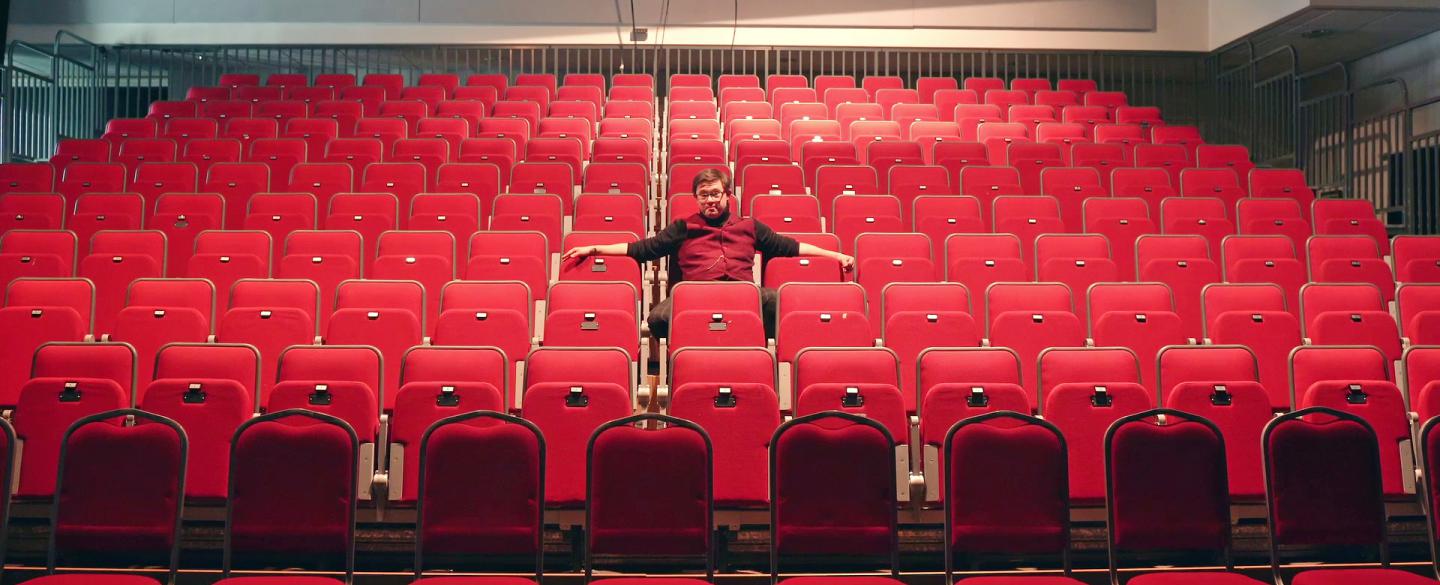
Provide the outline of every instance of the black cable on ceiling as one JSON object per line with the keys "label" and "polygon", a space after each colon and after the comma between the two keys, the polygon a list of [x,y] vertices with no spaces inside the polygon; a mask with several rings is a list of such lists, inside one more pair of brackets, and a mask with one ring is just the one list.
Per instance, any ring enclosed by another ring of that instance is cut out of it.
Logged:
{"label": "black cable on ceiling", "polygon": [[735,45],[736,37],[738,33],[739,0],[734,0],[734,10],[732,24],[732,40],[731,38],[730,48],[733,49]]}
{"label": "black cable on ceiling", "polygon": [[631,26],[631,37],[632,47],[638,43],[635,37],[635,33],[638,26],[638,22],[636,19],[635,2],[634,0],[630,0]]}

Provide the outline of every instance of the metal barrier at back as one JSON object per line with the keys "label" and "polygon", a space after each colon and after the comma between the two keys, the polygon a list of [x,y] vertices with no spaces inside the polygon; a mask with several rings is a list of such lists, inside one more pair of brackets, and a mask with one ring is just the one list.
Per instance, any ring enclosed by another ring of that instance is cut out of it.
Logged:
{"label": "metal barrier at back", "polygon": [[4,137],[7,160],[43,160],[53,153],[56,141],[55,122],[55,79],[51,77],[54,55],[46,48],[22,42],[12,42],[8,49],[4,72]]}

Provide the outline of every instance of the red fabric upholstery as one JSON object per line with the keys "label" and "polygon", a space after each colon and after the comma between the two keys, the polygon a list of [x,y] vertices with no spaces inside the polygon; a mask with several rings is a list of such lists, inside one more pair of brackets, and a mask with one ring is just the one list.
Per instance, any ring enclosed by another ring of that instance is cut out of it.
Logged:
{"label": "red fabric upholstery", "polygon": [[[272,389],[266,410],[273,412],[294,408],[317,411],[339,418],[352,426],[363,443],[377,440],[380,427],[378,402],[374,390],[364,383],[351,380],[325,380],[287,380],[277,383]],[[313,402],[311,396],[317,393],[317,385],[325,385],[332,399],[329,404]]]}
{"label": "red fabric upholstery", "polygon": [[[419,536],[424,554],[532,554],[540,544],[537,507],[542,505],[540,479],[540,444],[533,432],[519,424],[497,424],[494,419],[476,418],[439,427],[431,435],[426,451],[425,482],[422,531]],[[407,452],[407,464],[412,458],[419,462],[419,448]],[[407,475],[407,486],[420,478]],[[507,478],[503,481],[490,481],[486,478]]]}
{"label": "red fabric upholstery", "polygon": [[478,307],[446,308],[438,317],[432,342],[436,345],[454,346],[487,344],[499,347],[513,360],[523,359],[530,346],[531,331],[530,314],[517,310],[490,306]]}
{"label": "red fabric upholstery", "polygon": [[[629,309],[606,308],[602,309],[553,309],[547,311],[544,328],[546,345],[565,347],[619,347],[625,349],[632,359],[638,359],[639,327],[633,308]],[[586,330],[585,326],[593,323],[598,327]]]}
{"label": "red fabric upholstery", "polygon": [[962,347],[979,346],[982,335],[972,316],[968,312],[930,309],[899,311],[887,317],[884,326],[885,336],[884,345],[895,351],[901,362],[900,369],[907,411],[915,412],[917,394],[915,384],[916,360],[920,352],[930,347]]}
{"label": "red fabric upholstery", "polygon": [[245,307],[232,309],[224,314],[217,328],[217,341],[224,343],[243,343],[255,346],[262,357],[262,367],[260,404],[266,404],[273,384],[280,354],[286,347],[313,343],[316,333],[316,322],[314,316],[301,309],[290,307]]}
{"label": "red fabric upholstery", "polygon": [[1069,577],[1059,576],[990,576],[988,577],[973,577],[958,581],[967,585],[1077,585],[1083,583]]}
{"label": "red fabric upholstery", "polygon": [[[1402,468],[1401,451],[1409,452],[1411,435],[1410,425],[1403,397],[1398,388],[1391,382],[1373,381],[1323,380],[1312,383],[1300,399],[1299,407],[1324,406],[1350,413],[1360,417],[1370,424],[1377,436],[1380,446],[1380,460],[1385,494],[1391,496],[1401,496],[1405,494],[1403,477],[1407,472]],[[1351,404],[1348,397],[1351,386],[1358,386],[1366,396],[1364,404]]]}
{"label": "red fabric upholstery", "polygon": [[1066,467],[1065,449],[1060,438],[1052,430],[1038,424],[1016,424],[1012,420],[999,419],[990,423],[969,424],[955,433],[947,456],[946,480],[947,520],[952,528],[949,549],[952,553],[1057,553],[1067,546],[1068,536],[1065,532],[1068,504],[1064,496]]}
{"label": "red fabric upholstery", "polygon": [[[1419,462],[1423,466],[1423,470],[1428,476],[1440,469],[1440,432],[1435,431],[1433,426],[1428,433],[1421,436],[1423,455],[1424,459]],[[1440,482],[1428,481],[1426,485],[1429,491],[1421,497],[1428,498],[1433,510],[1433,506],[1440,503]],[[1432,517],[1431,522],[1437,521]]]}
{"label": "red fabric upholstery", "polygon": [[809,576],[793,577],[781,579],[780,583],[787,585],[899,585],[902,581],[889,577],[856,575],[854,576]]}
{"label": "red fabric upholstery", "polygon": [[52,345],[36,349],[30,374],[34,378],[63,378],[72,380],[87,379],[102,379],[117,382],[128,400],[132,392],[135,354],[130,346],[116,343],[83,343],[75,344]]}
{"label": "red fabric upholstery", "polygon": [[[475,410],[506,412],[501,390],[492,384],[484,382],[411,382],[404,385],[397,394],[389,435],[391,444],[405,445],[404,467],[401,471],[403,478],[401,500],[413,501],[418,493],[419,445],[424,432],[434,423],[443,418]],[[458,402],[453,406],[439,404],[442,388],[449,388]]]}
{"label": "red fabric upholstery", "polygon": [[[770,384],[694,382],[681,385],[672,389],[668,414],[699,424],[709,435],[712,443],[714,466],[714,498],[717,506],[752,506],[768,504],[769,466],[768,443],[781,422],[777,393]],[[734,406],[720,406],[715,403],[721,387],[729,388],[734,401]]]}
{"label": "red fabric upholstery", "polygon": [[0,404],[13,405],[18,401],[20,389],[28,378],[31,359],[36,349],[44,343],[54,341],[78,342],[83,340],[85,333],[82,316],[70,307],[58,307],[10,306],[0,309],[0,330],[7,332],[0,340]]}
{"label": "red fabric upholstery", "polygon": [[[720,311],[710,308],[676,310],[671,322],[672,350],[687,347],[744,347],[765,345],[766,333],[765,326],[758,308],[752,312],[742,310]],[[726,326],[724,330],[715,330],[710,328],[716,315],[720,316],[720,322]]]}
{"label": "red fabric upholstery", "polygon": [[[151,384],[138,408],[173,419],[185,429],[189,443],[186,485],[186,496],[191,498],[222,499],[226,497],[228,486],[228,472],[231,441],[236,429],[255,412],[251,392],[236,380],[172,378],[156,380]],[[189,403],[184,400],[191,385],[199,384],[205,398],[203,403]]]}
{"label": "red fabric upholstery", "polygon": [[1291,580],[1292,585],[1347,585],[1363,583],[1369,585],[1434,585],[1435,580],[1397,569],[1315,569],[1300,573]]}
{"label": "red fabric upholstery", "polygon": [[991,345],[1014,349],[1021,358],[1022,370],[1025,374],[1024,383],[1032,409],[1039,404],[1037,384],[1032,375],[1036,370],[1037,356],[1041,350],[1051,347],[1074,347],[1083,346],[1085,342],[1085,328],[1074,313],[1066,311],[1034,310],[1014,310],[998,313],[990,324]]}
{"label": "red fabric upholstery", "polygon": [[[673,426],[657,430],[645,430],[629,425],[605,428],[595,436],[592,447],[588,482],[590,499],[588,537],[590,550],[595,554],[666,555],[707,555],[711,547],[709,519],[710,470],[708,466],[709,448],[702,434],[691,428]],[[663,491],[648,489],[654,485],[664,485]]]}
{"label": "red fabric upholstery", "polygon": [[231,547],[237,556],[252,553],[331,555],[342,556],[352,545],[349,532],[353,522],[352,492],[356,479],[354,466],[355,454],[350,435],[341,427],[297,416],[293,419],[268,420],[246,427],[237,438],[231,463],[232,480],[230,523]]}
{"label": "red fabric upholstery", "polygon": [[[900,390],[893,384],[828,382],[808,385],[800,388],[794,406],[796,417],[831,410],[851,413],[869,418],[885,426],[897,443],[906,445],[909,436],[908,419]],[[843,404],[850,388],[857,389],[862,403],[856,407]]]}
{"label": "red fabric upholstery", "polygon": [[1288,358],[1290,351],[1302,343],[1298,321],[1290,312],[1274,310],[1256,311],[1228,311],[1212,318],[1207,328],[1207,332],[1213,343],[1246,345],[1255,353],[1259,366],[1259,380],[1270,395],[1272,407],[1278,409],[1290,409]]}
{"label": "red fabric upholstery", "polygon": [[[550,505],[575,506],[584,502],[585,496],[586,449],[591,435],[601,424],[629,415],[631,411],[631,399],[625,388],[615,383],[571,382],[547,382],[532,385],[526,390],[523,400],[522,417],[536,424],[544,433],[547,448],[546,469],[546,503]],[[589,403],[582,407],[567,407],[566,398],[572,387],[581,387]]]}
{"label": "red fabric upholstery", "polygon": [[39,585],[156,585],[161,582],[153,577],[134,575],[73,573],[75,574],[61,574],[44,576],[26,581],[26,583],[33,583]]}
{"label": "red fabric upholstery", "polygon": [[832,311],[804,310],[790,311],[785,308],[777,326],[777,358],[782,361],[792,361],[800,350],[810,347],[864,347],[873,346],[874,338],[870,323],[864,312],[839,309]]}
{"label": "red fabric upholstery", "polygon": [[776,549],[781,555],[797,554],[889,555],[892,544],[892,525],[895,513],[893,454],[890,441],[874,427],[837,419],[820,419],[811,423],[787,427],[772,446],[775,524],[772,528]]}
{"label": "red fabric upholstery", "polygon": [[1183,321],[1177,313],[1157,310],[1116,310],[1097,315],[1092,314],[1092,336],[1097,347],[1116,346],[1127,347],[1134,350],[1142,365],[1140,372],[1142,380],[1153,393],[1156,388],[1156,371],[1152,366],[1160,349],[1170,345],[1184,345],[1188,342]]}
{"label": "red fabric upholstery", "polygon": [[[949,382],[933,386],[927,391],[921,404],[920,439],[924,444],[937,445],[943,442],[947,432],[955,423],[970,417],[998,410],[1005,410],[1028,414],[1029,408],[1025,392],[1017,383],[975,383]],[[968,401],[979,387],[988,401],[982,406],[971,406]]]}
{"label": "red fabric upholstery", "polygon": [[1099,502],[1105,495],[1104,455],[1104,435],[1109,426],[1120,418],[1152,408],[1153,399],[1139,383],[1102,383],[1114,403],[1108,407],[1092,407],[1092,398],[1096,393],[1096,383],[1071,383],[1059,384],[1049,391],[1042,411],[1047,419],[1061,430],[1066,438],[1070,472],[1070,499],[1079,502]]}
{"label": "red fabric upholstery", "polygon": [[313,576],[299,576],[272,575],[268,576],[244,577],[234,577],[217,581],[214,585],[342,585],[342,581],[336,578]]}
{"label": "red fabric upholstery", "polygon": [[1111,440],[1109,457],[1112,524],[1110,528],[1115,548],[1127,550],[1223,550],[1229,530],[1229,509],[1226,493],[1224,444],[1222,436],[1201,422],[1175,417],[1162,427],[1150,419],[1129,422],[1115,430]]}
{"label": "red fabric upholstery", "polygon": [[598,579],[591,581],[593,583],[604,583],[610,585],[705,585],[711,582],[701,578],[669,577],[620,577],[622,578]]}
{"label": "red fabric upholstery", "polygon": [[[60,448],[65,431],[78,419],[97,413],[129,406],[129,395],[113,380],[82,378],[33,378],[21,388],[13,420],[17,437],[23,444],[20,455],[19,485],[15,493],[16,497],[48,497],[54,492]],[[59,397],[66,384],[71,381],[78,383],[79,397],[78,401],[61,401]]]}
{"label": "red fabric upholstery", "polygon": [[1139,575],[1128,581],[1127,585],[1261,585],[1263,582],[1235,573],[1213,572],[1160,572]]}
{"label": "red fabric upholstery", "polygon": [[[424,333],[421,317],[408,309],[373,306],[361,308],[339,308],[332,314],[326,331],[325,343],[337,345],[369,345],[379,350],[387,364],[400,364],[407,349],[422,344]],[[384,397],[386,411],[393,409],[395,391],[399,386],[399,368],[393,365],[386,369],[383,390],[379,387],[371,388],[378,394]]]}
{"label": "red fabric upholstery", "polygon": [[1272,536],[1279,545],[1362,545],[1379,543],[1384,528],[1381,494],[1382,480],[1365,470],[1379,467],[1373,434],[1358,423],[1320,414],[1310,416],[1317,420],[1288,419],[1272,427],[1265,448],[1269,451],[1268,474],[1271,484],[1269,503],[1274,520]]}
{"label": "red fabric upholstery", "polygon": [[185,342],[202,343],[206,341],[211,331],[209,319],[198,310],[183,307],[130,306],[121,310],[115,321],[110,340],[129,343],[136,348],[138,371],[137,388],[145,388],[152,380],[156,354],[163,345],[174,342]]}
{"label": "red fabric upholstery", "polygon": [[1215,383],[1183,382],[1173,388],[1166,399],[1165,406],[1201,416],[1215,424],[1224,436],[1229,487],[1232,499],[1251,501],[1264,499],[1263,461],[1261,439],[1264,427],[1272,418],[1270,403],[1264,389],[1257,382],[1224,382],[1231,401],[1229,405],[1217,404],[1211,399],[1215,393]]}
{"label": "red fabric upholstery", "polygon": [[174,429],[160,423],[125,427],[99,422],[86,425],[72,434],[65,450],[66,457],[59,499],[59,517],[56,523],[56,548],[60,551],[143,554],[166,560],[176,535],[177,485],[185,459],[180,436]]}

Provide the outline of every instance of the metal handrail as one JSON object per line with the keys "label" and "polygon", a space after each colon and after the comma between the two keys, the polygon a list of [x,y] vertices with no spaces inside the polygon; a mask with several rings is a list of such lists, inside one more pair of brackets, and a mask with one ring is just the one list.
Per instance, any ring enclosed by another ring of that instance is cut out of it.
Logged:
{"label": "metal handrail", "polygon": [[1292,45],[1286,44],[1271,51],[1252,60],[1251,65],[1257,65],[1276,55],[1284,53],[1288,53],[1290,60],[1290,66],[1288,71],[1265,79],[1255,81],[1253,84],[1257,86],[1269,83],[1287,76],[1294,77],[1298,77],[1298,69],[1299,59],[1298,52]]}
{"label": "metal handrail", "polygon": [[1408,84],[1403,78],[1393,77],[1375,81],[1350,91],[1352,112],[1353,116],[1353,100],[1355,96],[1368,91],[1392,85],[1398,85],[1401,90],[1401,105],[1372,115],[1362,120],[1357,120],[1356,123],[1362,122],[1411,110],[1415,107],[1410,102],[1410,94]]}

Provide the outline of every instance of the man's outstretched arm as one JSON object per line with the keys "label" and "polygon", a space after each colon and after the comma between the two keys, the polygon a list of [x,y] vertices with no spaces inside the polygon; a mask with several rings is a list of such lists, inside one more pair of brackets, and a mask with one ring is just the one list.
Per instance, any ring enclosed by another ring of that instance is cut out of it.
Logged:
{"label": "man's outstretched arm", "polygon": [[668,256],[676,251],[686,238],[687,230],[684,220],[678,220],[652,236],[635,242],[585,246],[578,246],[565,251],[561,259],[583,258],[593,255],[609,255],[614,256],[627,255],[640,262],[652,261]]}
{"label": "man's outstretched arm", "polygon": [[624,255],[628,252],[629,243],[617,243],[613,244],[584,246],[573,247],[565,252],[560,259],[564,260],[568,260],[572,258],[582,258],[594,255],[609,255],[613,256]]}
{"label": "man's outstretched arm", "polygon": [[848,272],[853,269],[855,261],[853,257],[842,253],[829,250],[803,242],[799,242],[799,254],[803,256],[817,256],[831,258],[839,262],[843,270]]}

